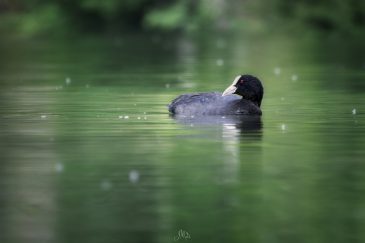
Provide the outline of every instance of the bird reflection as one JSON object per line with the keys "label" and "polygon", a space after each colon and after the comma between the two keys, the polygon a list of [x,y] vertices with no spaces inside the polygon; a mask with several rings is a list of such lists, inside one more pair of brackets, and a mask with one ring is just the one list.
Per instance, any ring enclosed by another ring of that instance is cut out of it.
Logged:
{"label": "bird reflection", "polygon": [[263,126],[261,116],[206,116],[185,116],[169,115],[173,118],[179,123],[193,127],[201,128],[206,127],[214,127],[214,126],[222,128],[222,134],[221,134],[223,138],[235,137],[239,137],[242,139],[248,137],[252,139],[255,138],[259,140],[262,135],[261,130]]}
{"label": "bird reflection", "polygon": [[[171,116],[179,123],[185,125],[194,129],[203,131],[199,136],[206,136],[210,139],[214,139],[222,142],[222,151],[224,155],[223,157],[222,166],[219,171],[219,183],[226,184],[233,184],[238,183],[240,175],[240,168],[248,156],[254,157],[256,153],[257,155],[261,154],[260,151],[253,153],[255,149],[261,150],[258,142],[262,140],[262,128],[263,126],[261,116],[176,116]],[[257,144],[254,146],[240,146],[244,144],[253,144],[251,143]],[[249,147],[249,151],[245,151],[248,149]]]}

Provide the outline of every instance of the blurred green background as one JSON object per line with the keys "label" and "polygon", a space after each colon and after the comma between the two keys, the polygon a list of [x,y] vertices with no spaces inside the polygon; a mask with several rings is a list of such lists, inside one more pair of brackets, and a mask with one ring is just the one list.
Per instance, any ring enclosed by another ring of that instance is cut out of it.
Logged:
{"label": "blurred green background", "polygon": [[256,1],[210,0],[126,0],[122,1],[114,0],[103,1],[97,0],[56,0],[52,1],[42,0],[0,0],[1,26],[2,30],[24,33],[60,33],[84,30],[93,31],[122,31],[127,29],[140,30],[159,30],[163,31],[182,30],[206,30],[227,29],[240,30],[250,28],[257,30],[264,28],[289,28],[295,29],[299,26],[322,31],[358,34],[363,32],[365,24],[365,1],[349,0],[345,1],[335,0],[328,1],[324,0],[313,1],[307,0],[294,1],[280,0],[266,1],[260,0]]}
{"label": "blurred green background", "polygon": [[[119,1],[73,0],[0,0],[0,243],[78,242],[96,243],[145,242],[266,242],[348,243],[365,241],[365,72],[364,1],[285,1],[181,0],[177,1],[129,0]],[[263,82],[265,90],[261,118],[222,117],[175,119],[168,114],[166,105],[179,94],[202,91],[222,91],[242,72],[258,76]]]}

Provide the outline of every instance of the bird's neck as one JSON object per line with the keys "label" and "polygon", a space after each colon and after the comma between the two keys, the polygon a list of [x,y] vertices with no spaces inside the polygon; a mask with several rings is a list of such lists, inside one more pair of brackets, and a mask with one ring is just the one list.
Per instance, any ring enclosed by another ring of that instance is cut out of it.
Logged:
{"label": "bird's neck", "polygon": [[251,102],[257,106],[260,107],[261,105],[261,101],[254,100],[246,99],[243,97],[242,96],[242,100],[250,101]]}

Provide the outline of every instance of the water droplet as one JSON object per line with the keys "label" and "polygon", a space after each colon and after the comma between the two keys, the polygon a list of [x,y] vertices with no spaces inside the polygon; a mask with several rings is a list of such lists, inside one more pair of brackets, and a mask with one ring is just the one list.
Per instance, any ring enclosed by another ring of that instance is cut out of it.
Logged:
{"label": "water droplet", "polygon": [[170,84],[168,82],[166,85],[165,83],[165,88],[170,88]]}
{"label": "water droplet", "polygon": [[294,82],[298,80],[298,76],[294,74],[291,76],[291,80]]}
{"label": "water droplet", "polygon": [[124,116],[124,119],[129,119],[129,116]]}
{"label": "water droplet", "polygon": [[184,88],[192,88],[196,86],[196,84],[192,82],[184,82],[186,83],[181,83],[180,86]]}
{"label": "water droplet", "polygon": [[138,120],[142,119],[140,118],[142,117],[137,117]]}
{"label": "water droplet", "polygon": [[280,75],[281,71],[282,70],[278,67],[275,67],[274,70],[275,75]]}
{"label": "water droplet", "polygon": [[147,118],[148,117],[144,116],[144,120],[147,120]]}
{"label": "water droplet", "polygon": [[101,189],[106,191],[111,189],[113,185],[112,184],[109,180],[103,180],[100,184]]}
{"label": "water droplet", "polygon": [[129,181],[133,183],[137,183],[139,180],[139,176],[140,178],[139,172],[136,170],[131,170],[129,173]]}
{"label": "water droplet", "polygon": [[47,117],[47,115],[41,115],[41,119],[46,119]]}
{"label": "water droplet", "polygon": [[355,108],[352,110],[352,114],[355,115],[356,115],[357,111]]}
{"label": "water droplet", "polygon": [[217,59],[216,61],[216,65],[219,66],[223,66],[224,64],[224,60],[222,59]]}
{"label": "water droplet", "polygon": [[121,115],[117,117],[120,119],[123,119],[124,117],[125,116]]}
{"label": "water droplet", "polygon": [[284,124],[281,125],[281,130],[284,131],[287,129],[287,126]]}
{"label": "water droplet", "polygon": [[71,78],[67,77],[66,77],[65,81],[66,85],[72,84],[71,83]]}
{"label": "water droplet", "polygon": [[62,173],[64,170],[64,165],[61,163],[56,163],[55,167],[54,168],[57,173]]}

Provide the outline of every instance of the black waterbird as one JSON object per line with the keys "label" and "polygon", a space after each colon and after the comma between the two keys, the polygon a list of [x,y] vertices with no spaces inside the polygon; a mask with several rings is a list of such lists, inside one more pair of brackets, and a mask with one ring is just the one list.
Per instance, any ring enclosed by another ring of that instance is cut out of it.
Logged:
{"label": "black waterbird", "polygon": [[192,116],[207,115],[261,115],[262,113],[260,108],[264,90],[261,81],[257,78],[251,75],[240,75],[235,78],[233,82],[223,93],[217,92],[211,92],[187,94],[180,95],[169,104],[168,108],[170,113],[174,115]]}

